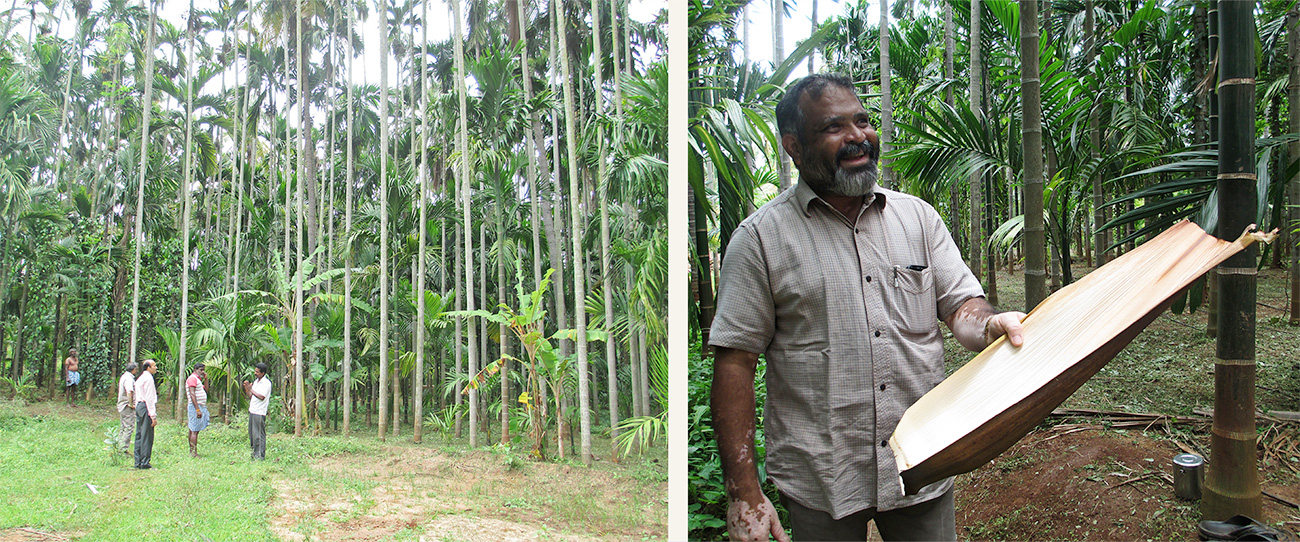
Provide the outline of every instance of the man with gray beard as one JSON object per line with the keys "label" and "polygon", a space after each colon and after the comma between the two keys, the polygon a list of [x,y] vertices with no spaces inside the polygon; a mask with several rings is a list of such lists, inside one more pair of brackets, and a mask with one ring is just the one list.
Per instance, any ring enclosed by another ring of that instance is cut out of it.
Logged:
{"label": "man with gray beard", "polygon": [[916,495],[905,496],[888,440],[904,411],[945,377],[943,337],[937,322],[944,321],[964,347],[978,351],[1005,334],[1013,345],[1022,345],[1021,312],[998,313],[987,301],[937,212],[922,199],[876,186],[879,140],[849,78],[815,73],[791,85],[775,111],[783,146],[800,172],[799,182],[739,224],[726,250],[719,282],[717,310],[709,340],[716,350],[711,406],[729,501],[728,533],[732,540],[789,540],[770,500],[762,492],[755,467],[755,375],[760,352],[766,356],[767,397],[764,415],[766,470],[778,490],[797,540],[865,540],[872,520],[885,540],[956,540],[951,478],[924,488]]}

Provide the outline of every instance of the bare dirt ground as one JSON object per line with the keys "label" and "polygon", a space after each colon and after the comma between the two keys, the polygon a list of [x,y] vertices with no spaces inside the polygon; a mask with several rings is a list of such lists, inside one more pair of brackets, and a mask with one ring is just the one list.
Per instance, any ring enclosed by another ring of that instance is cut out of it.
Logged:
{"label": "bare dirt ground", "polygon": [[[1199,502],[1176,500],[1171,482],[1173,471],[1170,459],[1183,451],[1171,440],[1159,440],[1141,432],[1098,428],[1076,431],[1046,429],[1032,433],[994,461],[957,480],[957,520],[960,538],[1019,540],[1197,540],[1196,524],[1200,519]],[[1300,531],[1300,510],[1265,496],[1261,521],[1273,525],[1280,523],[1293,532]],[[1261,489],[1293,502],[1300,502],[1300,487],[1264,476]],[[1280,465],[1264,463],[1261,470],[1282,469]]]}
{"label": "bare dirt ground", "polygon": [[77,533],[55,533],[47,532],[32,528],[12,528],[10,529],[0,530],[0,542],[60,542],[79,538],[81,535]]}
{"label": "bare dirt ground", "polygon": [[666,523],[666,502],[639,504],[642,500],[620,488],[627,486],[607,470],[577,468],[562,464],[503,461],[499,454],[488,451],[447,451],[425,447],[389,447],[379,456],[332,456],[314,462],[313,469],[321,478],[337,480],[337,484],[302,483],[291,479],[276,479],[272,531],[284,541],[365,541],[407,537],[424,540],[501,541],[558,540],[562,541],[652,539],[662,537]]}

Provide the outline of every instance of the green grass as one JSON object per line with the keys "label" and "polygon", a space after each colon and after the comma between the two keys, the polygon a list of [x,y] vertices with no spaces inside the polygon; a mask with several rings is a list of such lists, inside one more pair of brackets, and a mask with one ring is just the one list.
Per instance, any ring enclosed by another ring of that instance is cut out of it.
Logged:
{"label": "green grass", "polygon": [[[246,419],[236,418],[230,426],[217,422],[201,434],[198,460],[188,455],[187,429],[173,421],[161,422],[156,429],[151,471],[134,470],[129,456],[108,451],[105,432],[118,424],[107,403],[84,405],[74,410],[53,402],[25,406],[0,400],[0,531],[22,527],[79,540],[272,540],[289,532],[308,536],[346,529],[355,522],[386,515],[395,503],[417,507],[412,522],[394,520],[384,539],[402,540],[437,539],[443,535],[426,533],[424,522],[452,515],[471,523],[477,518],[495,518],[539,529],[539,537],[586,535],[658,539],[666,529],[666,453],[661,448],[616,464],[603,458],[588,469],[571,460],[545,464],[522,460],[517,452],[490,448],[469,449],[464,439],[447,441],[426,435],[424,445],[411,444],[409,426],[402,437],[378,443],[372,427],[351,438],[332,436],[293,438],[291,434],[269,434],[266,462],[249,462]],[[608,438],[601,437],[593,448],[608,451]],[[165,417],[171,407],[159,405]]]}
{"label": "green grass", "polygon": [[[289,466],[247,461],[246,440],[237,445],[236,429],[220,427],[204,432],[201,451],[207,456],[196,460],[189,457],[185,429],[172,422],[157,426],[152,463],[158,468],[147,471],[134,470],[127,455],[114,456],[104,448],[104,432],[114,424],[53,416],[28,417],[17,423],[11,406],[6,414],[10,421],[0,425],[0,495],[6,502],[0,509],[0,529],[25,526],[44,531],[82,534],[84,540],[178,540],[265,540],[273,537],[267,527],[267,508],[272,492],[268,479],[273,471]],[[99,494],[93,493],[86,483],[95,486]]]}

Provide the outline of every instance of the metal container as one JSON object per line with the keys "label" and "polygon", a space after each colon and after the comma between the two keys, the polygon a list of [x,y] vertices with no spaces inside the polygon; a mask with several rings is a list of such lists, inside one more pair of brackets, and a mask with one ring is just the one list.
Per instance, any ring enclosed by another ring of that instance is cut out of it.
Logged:
{"label": "metal container", "polygon": [[1204,460],[1198,455],[1186,453],[1173,457],[1174,475],[1174,491],[1177,498],[1185,500],[1196,500],[1201,498],[1204,468]]}

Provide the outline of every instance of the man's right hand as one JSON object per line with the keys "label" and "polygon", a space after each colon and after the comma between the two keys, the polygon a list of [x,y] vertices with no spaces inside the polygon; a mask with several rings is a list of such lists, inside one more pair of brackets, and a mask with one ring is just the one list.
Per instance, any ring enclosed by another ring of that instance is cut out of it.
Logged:
{"label": "man's right hand", "polygon": [[151,427],[156,427],[157,423],[157,421],[156,417],[152,417],[151,420]]}
{"label": "man's right hand", "polygon": [[754,503],[741,499],[730,499],[728,508],[727,517],[728,537],[734,541],[769,541],[769,535],[780,542],[791,542],[779,520],[776,510],[766,495],[762,495],[762,502]]}

